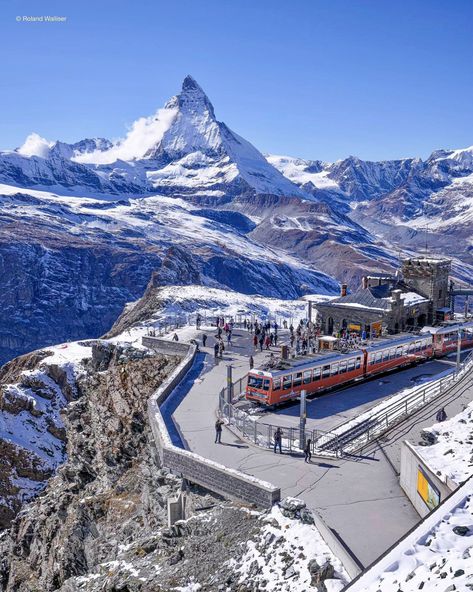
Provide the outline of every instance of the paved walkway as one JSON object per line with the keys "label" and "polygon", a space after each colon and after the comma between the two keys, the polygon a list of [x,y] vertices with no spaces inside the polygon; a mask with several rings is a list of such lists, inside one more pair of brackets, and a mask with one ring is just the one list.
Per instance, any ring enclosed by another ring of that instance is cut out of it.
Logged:
{"label": "paved walkway", "polygon": [[[311,464],[304,463],[300,455],[277,454],[246,443],[228,429],[224,430],[221,446],[214,443],[214,427],[218,393],[226,381],[226,364],[231,363],[234,368],[234,380],[248,372],[248,354],[252,347],[246,332],[237,330],[235,347],[225,355],[225,360],[215,365],[210,349],[205,350],[206,356],[197,360],[196,365],[178,390],[178,399],[172,412],[185,446],[189,449],[211,459],[273,483],[281,488],[282,494],[301,497],[310,508],[318,512],[329,526],[335,530],[364,566],[369,564],[419,521],[419,517],[399,486],[396,464],[396,455],[403,437],[395,436],[381,448],[376,442],[363,455],[332,461],[313,460]],[[432,425],[437,405],[434,410],[426,411],[418,420],[422,426]],[[352,403],[351,392],[359,387],[341,391],[339,400],[350,397],[350,404],[345,403],[344,414]],[[419,373],[427,373],[427,364],[413,369]],[[394,375],[403,388],[405,379],[398,373]],[[255,364],[259,363],[264,354],[256,353]],[[313,405],[325,405],[320,398]],[[373,405],[373,399],[363,404]],[[452,412],[447,406],[447,413],[451,416]],[[339,415],[336,424],[342,421]],[[357,414],[355,406],[350,408]],[[385,393],[379,388],[377,393]]]}

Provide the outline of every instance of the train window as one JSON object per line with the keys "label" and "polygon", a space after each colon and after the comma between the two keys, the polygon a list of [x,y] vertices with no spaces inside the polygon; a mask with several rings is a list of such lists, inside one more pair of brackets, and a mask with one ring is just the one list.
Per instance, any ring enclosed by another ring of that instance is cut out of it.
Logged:
{"label": "train window", "polygon": [[299,372],[294,375],[293,384],[294,387],[299,386],[302,384],[302,372]]}
{"label": "train window", "polygon": [[396,349],[394,348],[390,350],[390,359],[395,359],[396,357]]}
{"label": "train window", "polygon": [[396,349],[396,358],[398,358],[402,357],[402,347],[400,346],[399,345]]}
{"label": "train window", "polygon": [[278,378],[273,378],[273,385],[272,390],[280,390],[281,388],[281,379],[280,377]]}
{"label": "train window", "polygon": [[340,362],[339,368],[339,372],[340,374],[348,372],[347,371],[347,363],[345,362]]}
{"label": "train window", "polygon": [[322,377],[325,378],[329,377],[330,375],[330,365],[324,365],[322,369]]}
{"label": "train window", "polygon": [[339,364],[337,363],[333,364],[332,363],[331,370],[331,375],[337,375],[339,372]]}
{"label": "train window", "polygon": [[376,363],[380,363],[382,360],[382,352],[378,352],[376,355]]}
{"label": "train window", "polygon": [[389,360],[389,350],[384,350],[383,353],[383,362],[385,362]]}
{"label": "train window", "polygon": [[285,375],[283,378],[283,389],[288,389],[292,387],[292,375]]}
{"label": "train window", "polygon": [[403,346],[403,351],[402,349],[403,356],[407,356],[408,352],[408,346],[406,345],[407,346]]}
{"label": "train window", "polygon": [[263,380],[263,385],[262,390],[267,391],[269,390],[270,386],[270,379],[268,378]]}
{"label": "train window", "polygon": [[313,369],[313,381],[319,381],[321,377],[321,368],[319,367]]}
{"label": "train window", "polygon": [[355,368],[355,359],[353,358],[349,360],[348,361],[348,372],[350,372],[354,370]]}
{"label": "train window", "polygon": [[248,387],[257,389],[261,389],[263,385],[263,378],[261,377],[254,376],[250,375],[248,378]]}
{"label": "train window", "polygon": [[303,376],[303,383],[305,384],[309,384],[311,381],[311,370],[306,370],[308,371],[304,371]]}
{"label": "train window", "polygon": [[359,369],[361,366],[361,357],[357,357],[356,360],[356,369]]}

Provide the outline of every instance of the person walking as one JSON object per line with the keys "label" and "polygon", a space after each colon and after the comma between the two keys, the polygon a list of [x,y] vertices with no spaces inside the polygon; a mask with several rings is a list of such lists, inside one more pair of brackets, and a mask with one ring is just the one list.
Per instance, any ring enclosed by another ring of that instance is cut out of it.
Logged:
{"label": "person walking", "polygon": [[215,359],[217,359],[219,355],[219,344],[217,341],[214,345],[214,353]]}
{"label": "person walking", "polygon": [[275,432],[274,437],[274,453],[278,452],[277,451],[277,447],[278,448],[281,455],[282,453],[282,431],[280,427],[278,427]]}
{"label": "person walking", "polygon": [[256,334],[253,337],[253,344],[256,351],[258,344],[258,338]]}
{"label": "person walking", "polygon": [[304,452],[305,458],[305,462],[310,463],[311,461],[311,439],[308,439],[305,445]]}
{"label": "person walking", "polygon": [[177,334],[178,333],[174,333],[173,338],[172,336],[172,340],[177,342],[178,340],[179,342],[179,338]]}
{"label": "person walking", "polygon": [[228,331],[227,336],[227,344],[229,348],[232,344],[231,340],[232,334],[232,332],[230,331]]}
{"label": "person walking", "polygon": [[218,347],[219,347],[219,352],[220,358],[224,359],[223,358],[223,352],[225,351],[225,347],[222,339],[220,339]]}
{"label": "person walking", "polygon": [[216,420],[215,427],[215,443],[221,443],[222,427],[224,423],[220,418]]}
{"label": "person walking", "polygon": [[259,340],[260,349],[261,353],[263,351],[264,341],[264,336],[262,333],[261,336]]}
{"label": "person walking", "polygon": [[202,336],[202,344],[204,348],[206,346],[207,336],[205,333]]}
{"label": "person walking", "polygon": [[436,416],[436,421],[441,422],[445,421],[447,419],[447,415],[445,410],[443,406],[437,413]]}
{"label": "person walking", "polygon": [[252,355],[250,355],[249,362],[249,368],[251,371],[254,367],[254,360]]}

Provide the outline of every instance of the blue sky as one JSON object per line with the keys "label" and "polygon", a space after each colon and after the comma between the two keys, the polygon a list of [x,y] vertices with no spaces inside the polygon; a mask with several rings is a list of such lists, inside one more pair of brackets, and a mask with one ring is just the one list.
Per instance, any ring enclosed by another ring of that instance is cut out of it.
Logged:
{"label": "blue sky", "polygon": [[[136,118],[152,113],[179,90],[183,77],[189,72],[202,86],[215,106],[217,117],[264,152],[328,160],[354,155],[373,160],[410,156],[426,157],[433,149],[466,147],[473,144],[473,2],[469,0],[204,0],[112,0],[42,1],[11,0],[2,3],[0,22],[0,53],[3,82],[0,97],[0,149],[19,146],[32,130],[51,140],[75,141],[88,136],[121,137]],[[66,23],[17,23],[16,16],[65,15]]]}

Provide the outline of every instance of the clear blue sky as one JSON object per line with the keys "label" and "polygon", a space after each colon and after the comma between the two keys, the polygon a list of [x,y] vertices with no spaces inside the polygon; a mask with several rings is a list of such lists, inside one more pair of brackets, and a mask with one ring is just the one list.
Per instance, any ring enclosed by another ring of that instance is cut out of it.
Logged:
{"label": "clear blue sky", "polygon": [[[438,147],[464,147],[473,145],[473,0],[125,0],[10,0],[2,2],[0,34],[2,89],[0,96],[0,149],[18,147],[32,130],[47,138],[68,141],[94,136],[118,138],[137,117],[151,114],[171,96],[178,92],[184,75],[192,74],[211,98],[218,118],[266,152],[332,160],[353,154],[368,159],[425,156]],[[16,15],[65,15],[67,23],[16,23]]]}

